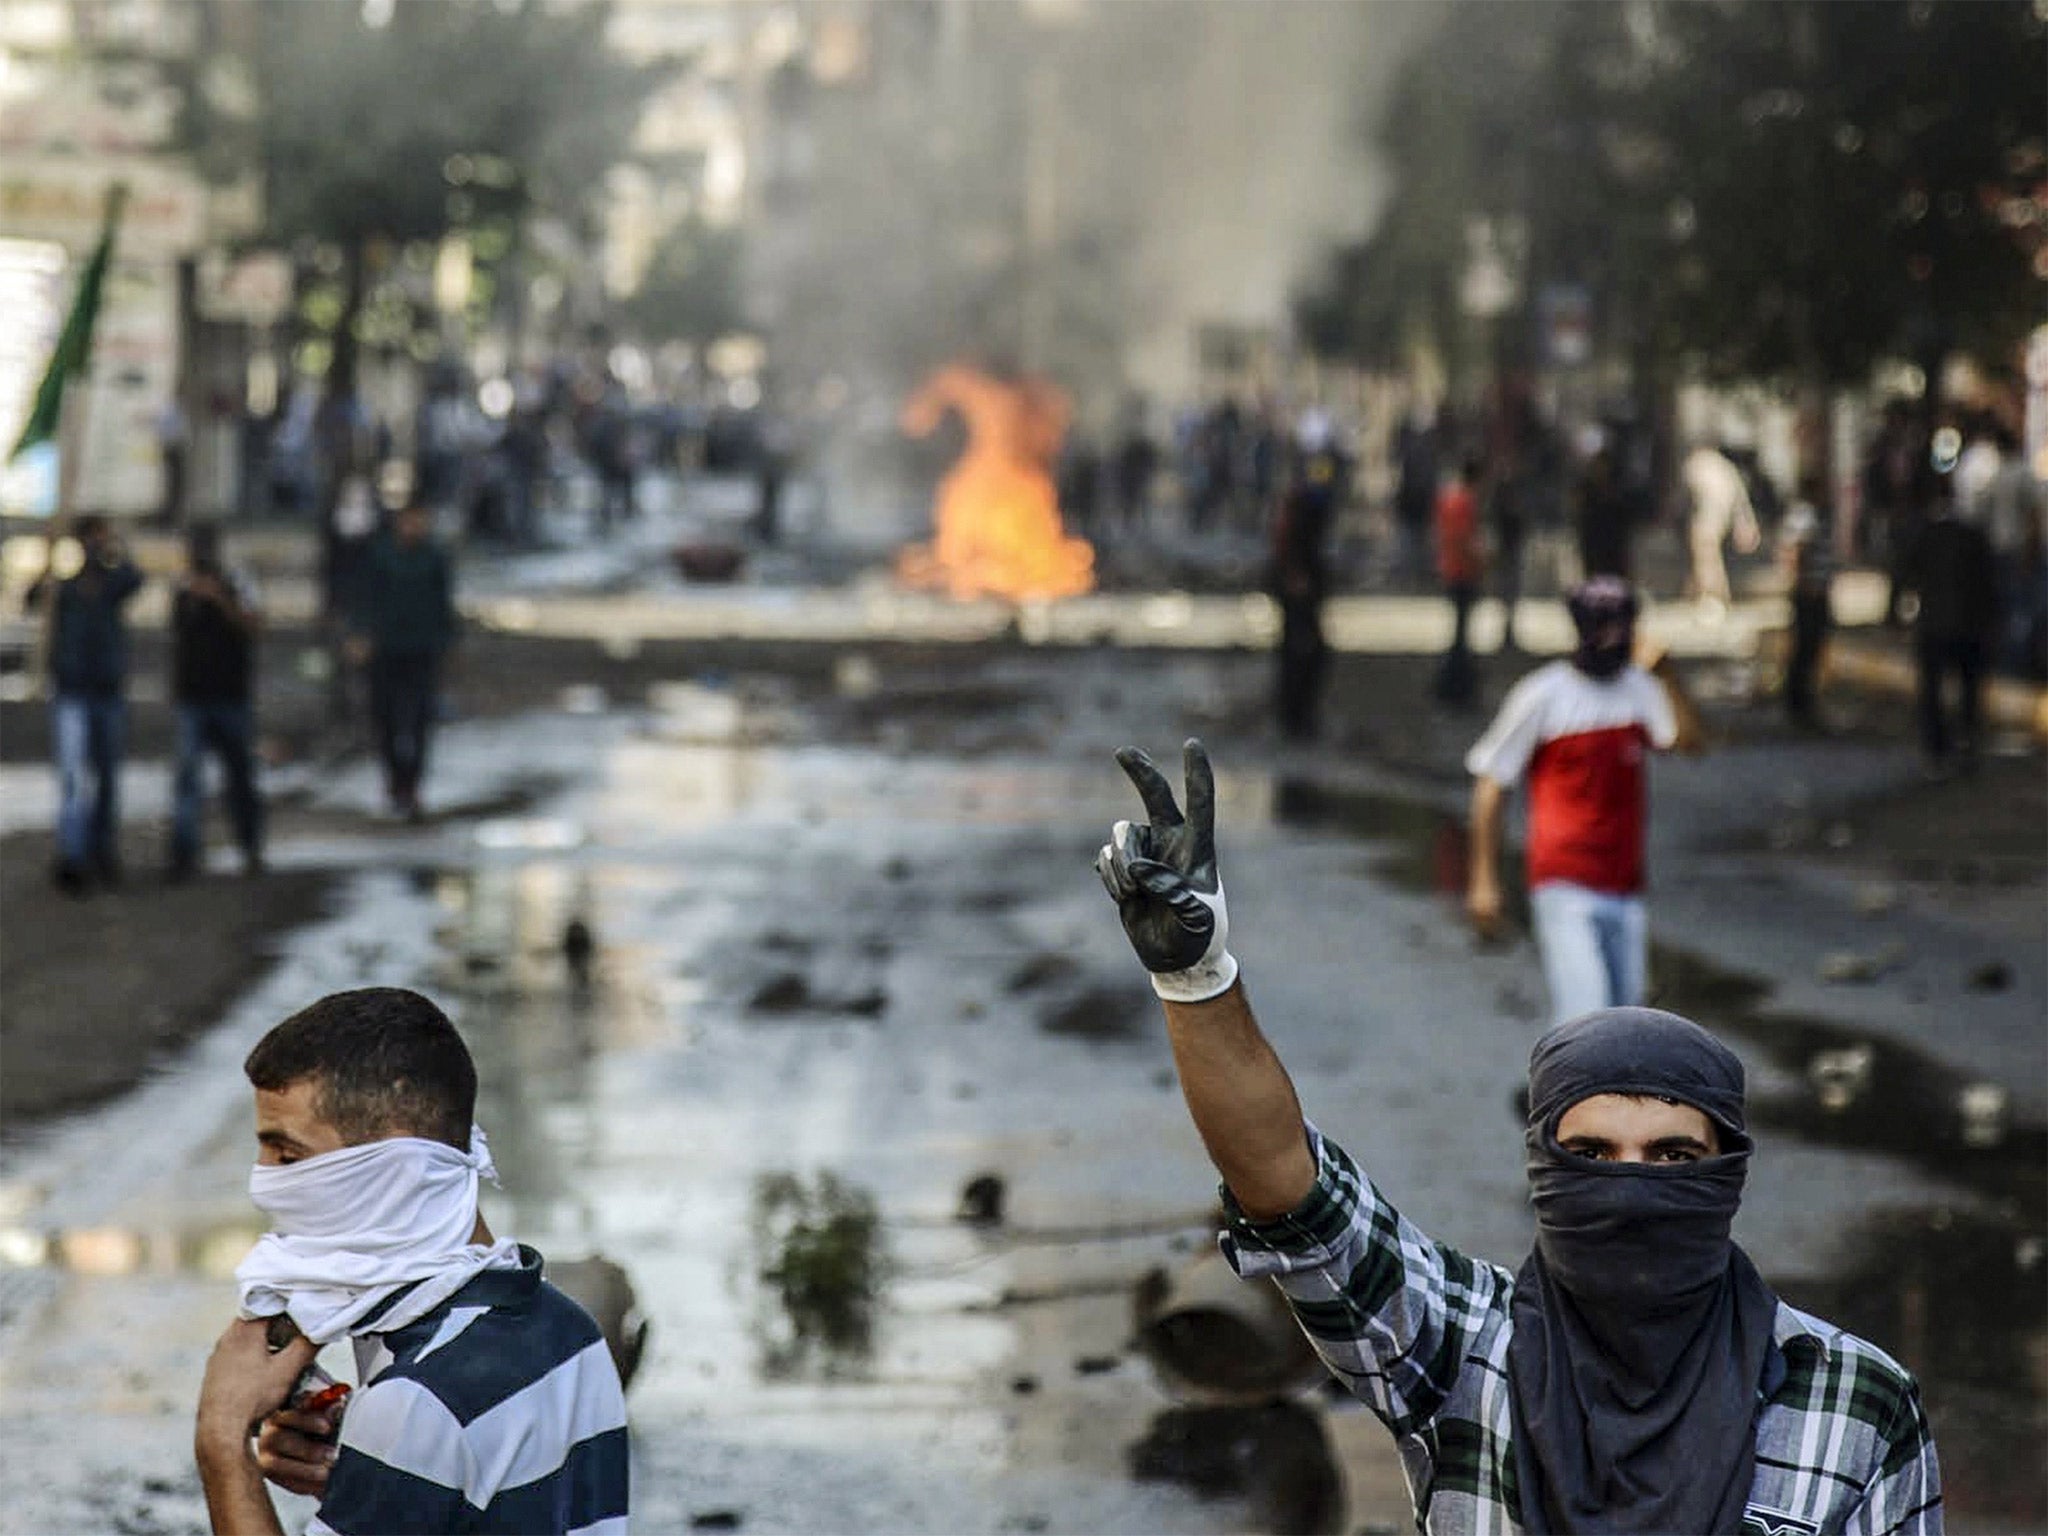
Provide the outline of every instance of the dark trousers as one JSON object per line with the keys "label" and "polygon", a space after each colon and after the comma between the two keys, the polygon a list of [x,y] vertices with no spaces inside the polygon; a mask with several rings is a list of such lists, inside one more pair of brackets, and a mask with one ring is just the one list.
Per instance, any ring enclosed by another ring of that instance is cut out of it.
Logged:
{"label": "dark trousers", "polygon": [[1978,746],[1984,666],[1984,644],[1977,637],[1957,638],[1921,634],[1917,643],[1919,716],[1923,750],[1930,760],[1938,762],[1948,757],[1952,745],[1945,696],[1947,678],[1953,674],[1960,688],[1958,743],[1965,752],[1973,753]]}
{"label": "dark trousers", "polygon": [[1474,582],[1447,585],[1445,591],[1453,607],[1454,628],[1451,642],[1439,665],[1433,691],[1437,700],[1448,705],[1464,708],[1472,703],[1477,693],[1477,674],[1468,639],[1469,618],[1478,596],[1478,587]]}
{"label": "dark trousers", "polygon": [[394,805],[408,810],[415,801],[426,766],[437,701],[438,657],[431,653],[376,655],[369,668],[371,704],[378,748],[385,772],[387,794]]}
{"label": "dark trousers", "polygon": [[180,703],[176,706],[177,751],[171,860],[175,868],[188,869],[197,863],[201,845],[204,787],[204,759],[210,751],[222,768],[226,804],[239,846],[252,862],[261,856],[264,811],[257,786],[252,737],[252,714],[247,701],[230,702]]}
{"label": "dark trousers", "polygon": [[1816,680],[1832,621],[1828,596],[1824,593],[1793,596],[1792,644],[1784,684],[1784,700],[1789,717],[1798,725],[1811,726],[1818,723],[1816,708]]}
{"label": "dark trousers", "polygon": [[1280,731],[1289,739],[1309,739],[1315,735],[1318,698],[1328,658],[1328,647],[1321,624],[1321,600],[1319,596],[1283,596],[1281,600],[1282,630],[1277,658],[1276,703]]}
{"label": "dark trousers", "polygon": [[1523,557],[1526,531],[1520,523],[1496,523],[1496,549],[1494,565],[1496,593],[1503,610],[1503,633],[1501,649],[1511,651],[1518,649],[1515,626],[1517,607],[1522,593]]}

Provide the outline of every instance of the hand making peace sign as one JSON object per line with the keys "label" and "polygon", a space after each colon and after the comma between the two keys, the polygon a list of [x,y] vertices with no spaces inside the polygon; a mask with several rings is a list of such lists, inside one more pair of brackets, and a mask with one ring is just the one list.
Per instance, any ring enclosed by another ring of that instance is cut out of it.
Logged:
{"label": "hand making peace sign", "polygon": [[1224,993],[1237,978],[1238,964],[1226,947],[1228,925],[1225,898],[1216,866],[1214,838],[1214,777],[1207,755],[1199,740],[1189,739],[1183,748],[1187,814],[1184,818],[1170,785],[1145,753],[1134,747],[1121,748],[1115,756],[1143,799],[1148,821],[1142,826],[1120,819],[1096,859],[1096,869],[1117,905],[1125,931],[1161,997],[1180,1002],[1200,1001]]}

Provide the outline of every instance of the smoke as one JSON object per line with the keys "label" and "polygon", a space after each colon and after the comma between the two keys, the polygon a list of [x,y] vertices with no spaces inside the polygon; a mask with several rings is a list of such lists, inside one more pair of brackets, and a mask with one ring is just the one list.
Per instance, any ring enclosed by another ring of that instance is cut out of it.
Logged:
{"label": "smoke", "polygon": [[756,247],[758,281],[780,356],[794,369],[900,389],[949,356],[1028,365],[1052,373],[1088,408],[1135,386],[1165,397],[1192,392],[1202,327],[1238,327],[1284,338],[1290,292],[1332,244],[1367,232],[1386,188],[1369,139],[1393,72],[1435,19],[1436,6],[1378,0],[876,0],[866,8],[862,65],[842,80],[786,83],[774,101],[774,167]]}
{"label": "smoke", "polygon": [[[1073,92],[1077,162],[1089,172],[1080,215],[1126,210],[1132,238],[1123,275],[1134,291],[1124,343],[1127,372],[1164,389],[1187,387],[1195,326],[1232,326],[1285,336],[1289,293],[1333,244],[1366,234],[1386,192],[1385,175],[1371,151],[1371,131],[1392,72],[1432,7],[1339,0],[1260,4],[1253,0],[1197,0],[1193,3],[1112,4],[1102,7]],[[1142,94],[1128,95],[1131,81],[1143,81]]]}

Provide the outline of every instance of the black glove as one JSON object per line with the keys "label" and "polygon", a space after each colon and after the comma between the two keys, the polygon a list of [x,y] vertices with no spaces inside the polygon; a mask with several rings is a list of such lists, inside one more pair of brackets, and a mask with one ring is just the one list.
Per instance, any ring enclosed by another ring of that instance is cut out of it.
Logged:
{"label": "black glove", "polygon": [[1238,964],[1227,948],[1227,908],[1216,866],[1214,842],[1214,780],[1206,753],[1199,740],[1189,739],[1183,749],[1188,814],[1184,820],[1169,784],[1144,752],[1134,747],[1121,748],[1115,756],[1143,799],[1149,822],[1144,827],[1118,820],[1096,860],[1096,869],[1117,905],[1124,929],[1161,998],[1181,1002],[1201,1001],[1222,994],[1237,980]]}

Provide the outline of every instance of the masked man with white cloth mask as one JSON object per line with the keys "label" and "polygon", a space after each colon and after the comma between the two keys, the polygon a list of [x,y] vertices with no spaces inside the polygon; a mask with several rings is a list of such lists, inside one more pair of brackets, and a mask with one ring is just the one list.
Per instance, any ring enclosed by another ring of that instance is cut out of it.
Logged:
{"label": "masked man with white cloth mask", "polygon": [[1750,1159],[1741,1062],[1696,1023],[1643,1007],[1610,1007],[1562,1022],[1539,1039],[1530,1058],[1526,1165],[1537,1231],[1519,1270],[1475,1260],[1433,1240],[1403,1216],[1339,1146],[1304,1121],[1293,1083],[1257,1024],[1227,941],[1230,929],[1214,844],[1214,778],[1199,742],[1186,745],[1186,816],[1162,774],[1134,747],[1117,754],[1147,808],[1146,823],[1117,822],[1096,866],[1160,998],[1189,1114],[1224,1181],[1224,1254],[1242,1277],[1273,1276],[1326,1365],[1397,1437],[1420,1529],[1432,1536],[1512,1536],[1518,1532],[1768,1536],[1939,1536],[1943,1510],[1935,1448],[1913,1378],[1879,1348],[1781,1302],[1729,1235]]}
{"label": "masked man with white cloth mask", "polygon": [[[321,1500],[310,1536],[400,1536],[404,1533],[625,1533],[628,1522],[628,1445],[621,1383],[596,1323],[541,1277],[541,1255],[511,1240],[495,1240],[477,1208],[480,1180],[496,1178],[482,1130],[473,1124],[477,1073],[459,1034],[432,1001],[402,988],[369,988],[327,996],[272,1029],[244,1063],[255,1097],[258,1154],[250,1195],[274,1224],[237,1271],[241,1314],[213,1348],[199,1402],[194,1447],[216,1536],[267,1536],[282,1529],[262,1479]],[[323,1345],[350,1340],[361,1385],[337,1408],[289,1407],[300,1378]]]}

